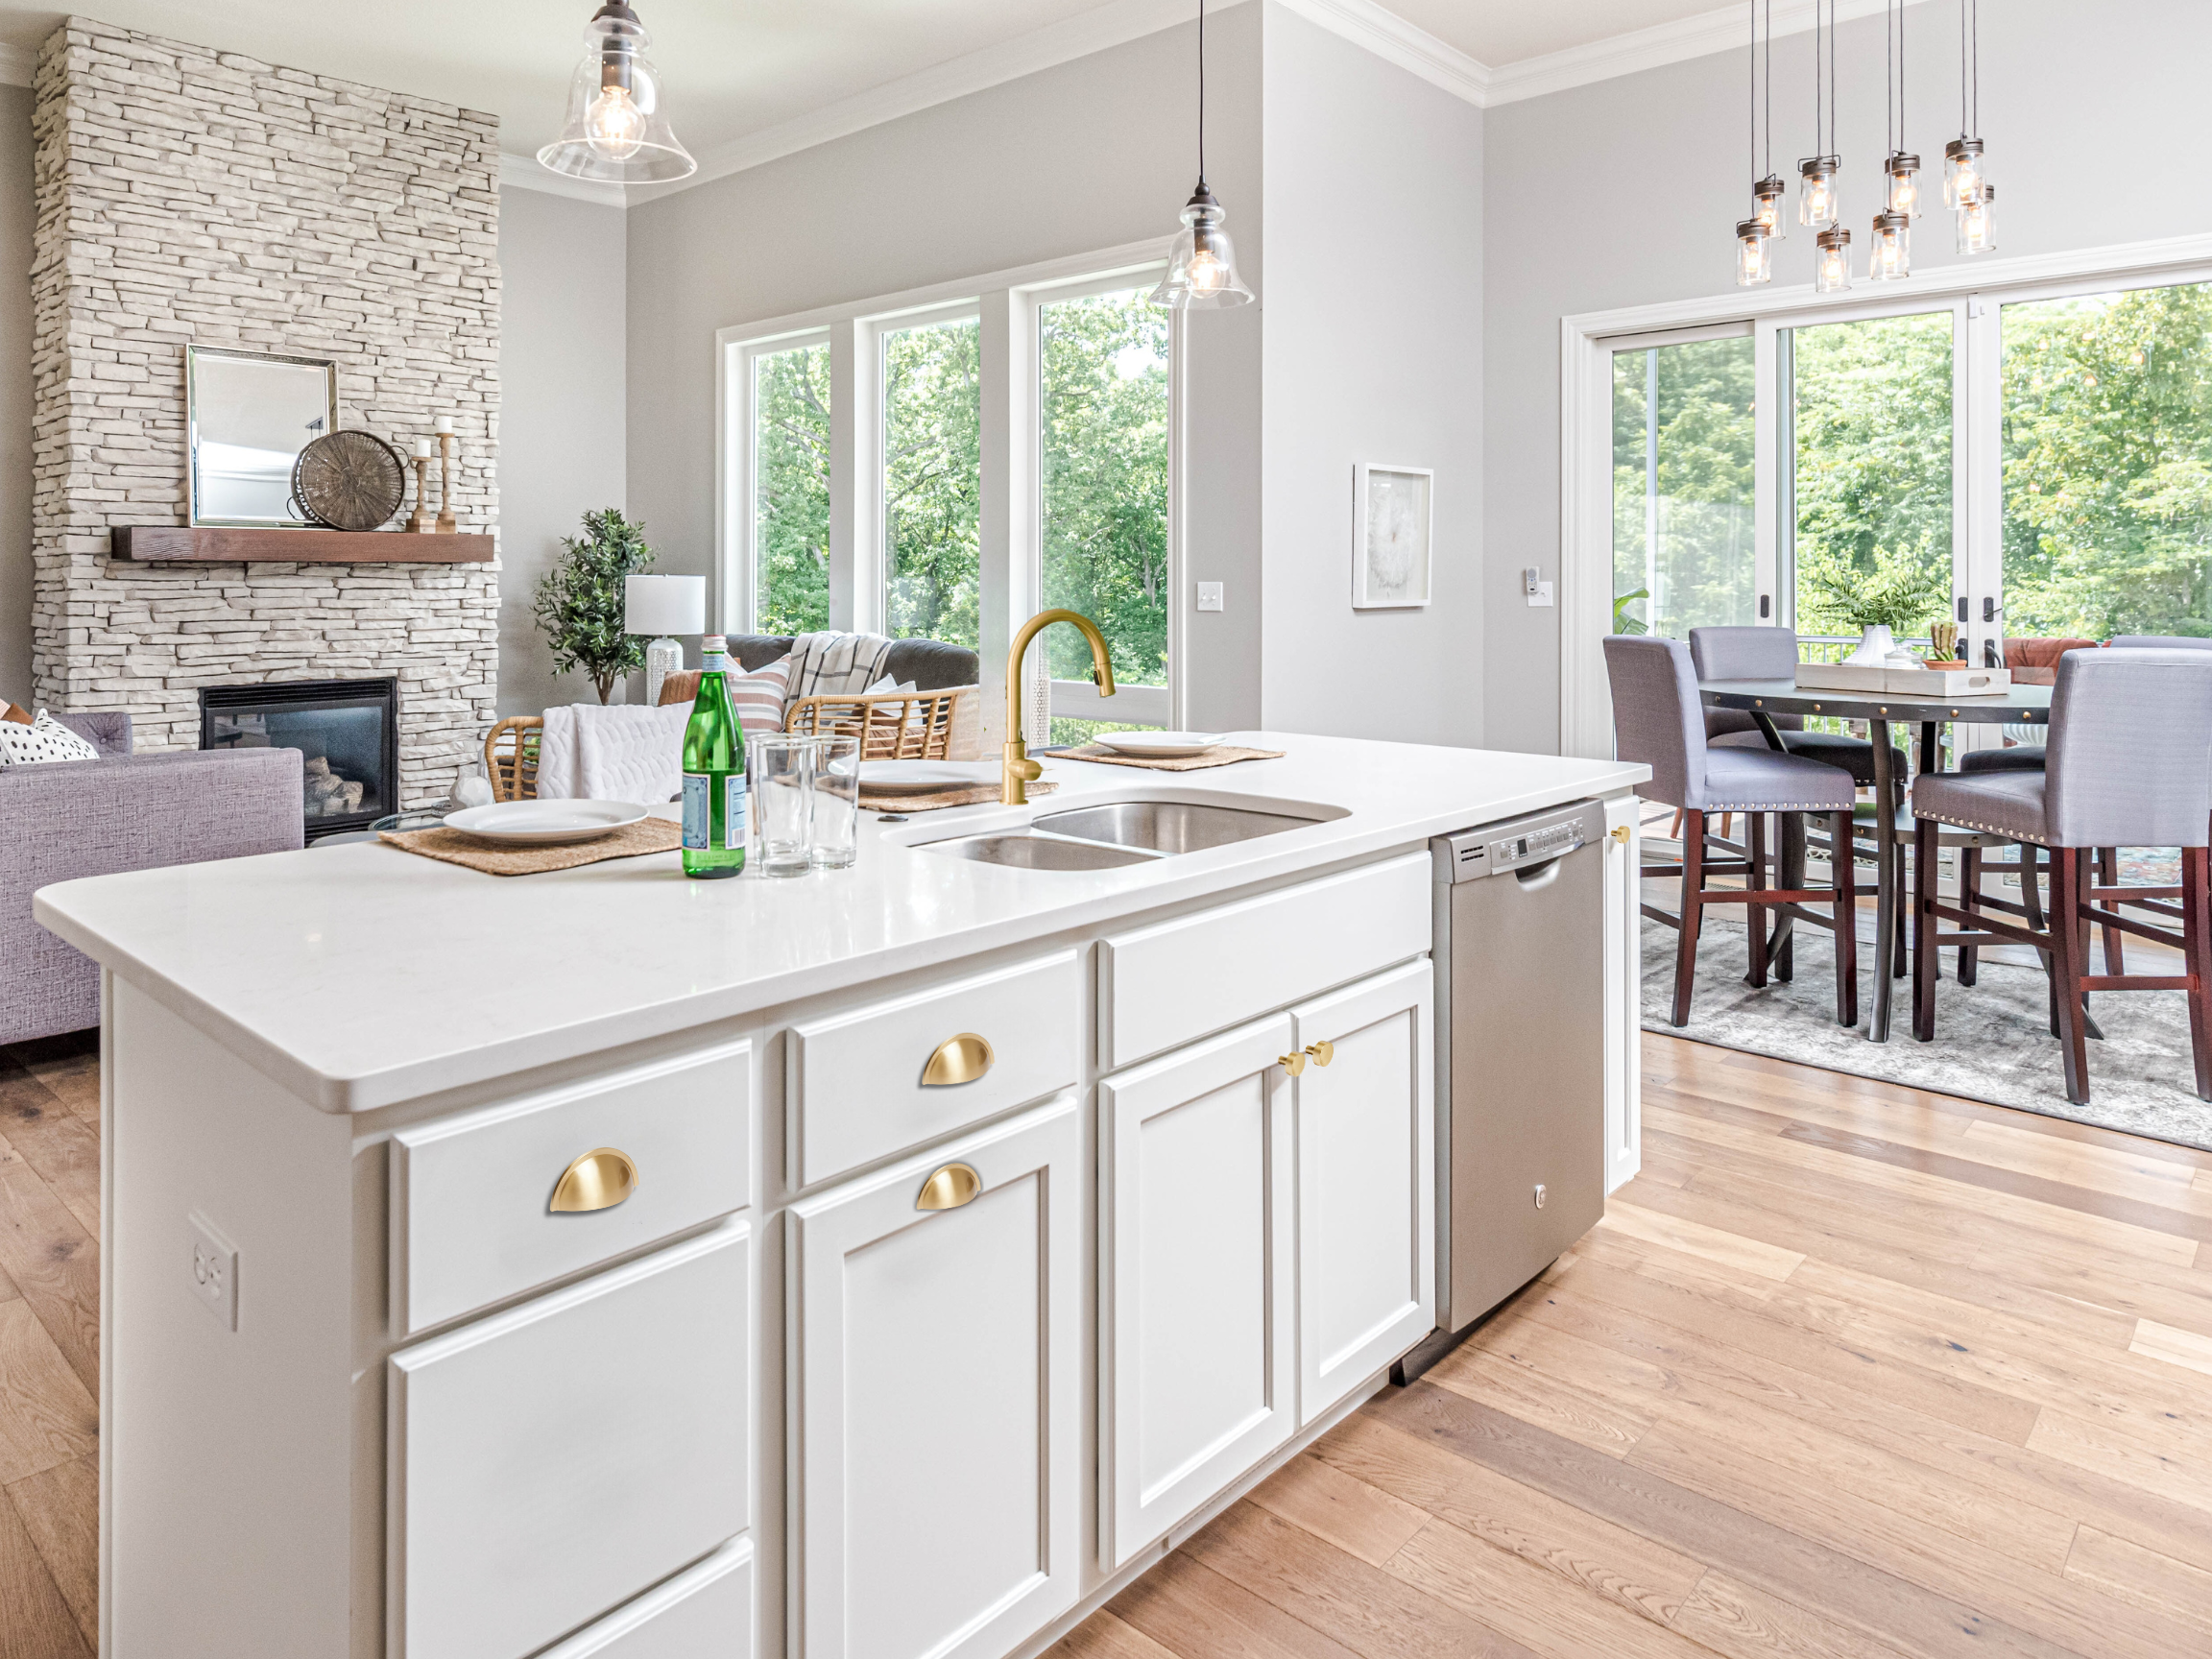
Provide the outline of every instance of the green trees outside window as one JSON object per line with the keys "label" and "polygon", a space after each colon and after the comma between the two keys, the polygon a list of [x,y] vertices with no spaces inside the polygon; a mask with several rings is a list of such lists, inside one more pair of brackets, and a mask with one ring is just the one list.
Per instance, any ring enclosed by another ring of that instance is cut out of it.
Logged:
{"label": "green trees outside window", "polygon": [[[1143,289],[1049,302],[1039,307],[1041,546],[1043,605],[1073,609],[1094,619],[1108,642],[1117,682],[1133,685],[1166,685],[1169,315],[1148,303]],[[1088,649],[1073,630],[1058,629],[1043,636],[1053,678],[1087,681],[1092,668]]]}
{"label": "green trees outside window", "polygon": [[1693,626],[1749,624],[1756,620],[1754,499],[1754,340],[1740,335],[1614,353],[1613,361],[1615,626],[1618,630],[1685,638]]}
{"label": "green trees outside window", "polygon": [[889,330],[881,336],[884,471],[882,502],[888,634],[896,637],[925,637],[976,648],[979,642],[980,329],[976,318]]}
{"label": "green trees outside window", "polygon": [[829,578],[830,428],[830,346],[822,342],[754,357],[754,425],[756,632],[768,635],[791,635],[829,628]]}

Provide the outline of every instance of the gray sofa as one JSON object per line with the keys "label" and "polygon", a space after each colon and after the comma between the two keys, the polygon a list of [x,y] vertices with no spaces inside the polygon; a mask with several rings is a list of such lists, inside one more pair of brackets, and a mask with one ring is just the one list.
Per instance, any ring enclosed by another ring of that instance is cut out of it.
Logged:
{"label": "gray sofa", "polygon": [[131,717],[117,712],[56,716],[100,748],[100,759],[0,768],[0,1045],[91,1027],[100,1021],[98,967],[38,925],[33,919],[33,895],[41,886],[81,878],[301,848],[303,840],[302,772],[300,754],[282,748],[132,756]]}
{"label": "gray sofa", "polygon": [[[900,684],[912,683],[917,691],[926,692],[979,685],[979,657],[976,652],[955,645],[924,638],[905,638],[895,641],[886,658],[885,672]],[[790,653],[796,637],[736,635],[729,637],[726,643],[746,673],[764,667]]]}

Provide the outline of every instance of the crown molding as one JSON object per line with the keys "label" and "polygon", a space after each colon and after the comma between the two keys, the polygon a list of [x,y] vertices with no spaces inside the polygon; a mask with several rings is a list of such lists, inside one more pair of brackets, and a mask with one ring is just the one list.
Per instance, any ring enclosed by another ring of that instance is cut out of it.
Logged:
{"label": "crown molding", "polygon": [[[1719,53],[1746,50],[1748,39],[1747,12],[1740,4],[1486,70],[1486,107],[1520,101]],[[1815,25],[1815,0],[1778,0],[1771,12],[1774,36],[1811,32]],[[1838,23],[1879,14],[1886,0],[1836,0],[1834,15]]]}
{"label": "crown molding", "polygon": [[1371,0],[1277,0],[1287,9],[1393,64],[1479,108],[1492,102],[1490,88],[1498,72]]}
{"label": "crown molding", "polygon": [[627,205],[625,186],[583,180],[556,173],[539,163],[535,156],[502,153],[500,157],[499,181],[502,189],[521,188],[615,207]]}
{"label": "crown molding", "polygon": [[0,45],[0,84],[28,87],[34,83],[37,55],[37,49]]}
{"label": "crown molding", "polygon": [[656,200],[959,98],[1118,46],[1190,20],[1194,14],[1191,0],[1112,0],[1107,4],[1021,36],[942,62],[699,154],[700,169],[685,180],[632,189],[633,202]]}

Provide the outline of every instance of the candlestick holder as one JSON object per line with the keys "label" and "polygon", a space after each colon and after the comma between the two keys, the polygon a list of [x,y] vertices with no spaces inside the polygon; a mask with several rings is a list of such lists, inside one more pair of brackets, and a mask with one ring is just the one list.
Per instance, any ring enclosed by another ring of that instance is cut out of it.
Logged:
{"label": "candlestick holder", "polygon": [[451,508],[451,494],[454,436],[447,432],[439,432],[436,437],[440,447],[441,494],[441,509],[436,520],[436,532],[447,534],[455,533],[458,526]]}
{"label": "candlestick holder", "polygon": [[412,533],[431,533],[434,526],[427,490],[427,471],[430,462],[430,457],[419,455],[409,458],[415,472],[417,506],[405,528]]}

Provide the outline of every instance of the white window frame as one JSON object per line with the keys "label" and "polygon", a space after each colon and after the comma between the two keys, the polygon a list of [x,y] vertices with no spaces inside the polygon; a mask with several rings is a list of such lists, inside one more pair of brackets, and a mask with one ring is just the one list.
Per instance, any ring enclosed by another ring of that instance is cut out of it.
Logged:
{"label": "white window frame", "polygon": [[[1780,425],[1775,337],[1783,328],[1952,308],[1960,316],[1954,338],[1954,530],[1973,594],[1998,592],[2002,541],[2001,314],[2003,305],[2023,301],[2212,280],[2212,235],[2195,235],[2058,253],[1962,261],[1844,298],[1815,293],[1809,285],[1750,294],[1735,291],[1691,300],[1564,317],[1561,324],[1559,618],[1559,748],[1562,755],[1609,758],[1615,750],[1601,639],[1610,629],[1613,590],[1611,412],[1611,355],[1620,345],[1674,343],[1719,325],[1752,325],[1758,340],[1754,428],[1761,592],[1775,593]],[[1776,622],[1787,613],[1777,593]]]}
{"label": "white window frame", "polygon": [[[1005,658],[1013,630],[1038,611],[1038,551],[1036,304],[1053,299],[1133,286],[1144,272],[1166,266],[1168,240],[1157,237],[926,287],[720,327],[715,334],[717,435],[716,541],[711,610],[725,632],[747,632],[756,613],[751,406],[752,360],[808,338],[830,341],[831,396],[830,627],[880,631],[886,594],[881,510],[881,335],[891,329],[968,314],[981,318],[980,677],[985,752],[1003,740]],[[1185,335],[1179,325],[1170,332],[1169,592],[1182,594]],[[1182,601],[1169,605],[1169,688],[1165,724],[1180,724],[1183,700]],[[1105,706],[1112,715],[1136,722],[1133,706]]]}

